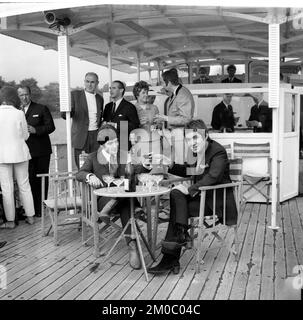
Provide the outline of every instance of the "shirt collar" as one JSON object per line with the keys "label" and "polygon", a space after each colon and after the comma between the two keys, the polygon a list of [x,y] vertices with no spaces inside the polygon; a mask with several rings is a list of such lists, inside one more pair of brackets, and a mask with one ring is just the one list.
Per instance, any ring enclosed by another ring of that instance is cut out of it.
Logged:
{"label": "shirt collar", "polygon": [[263,99],[258,103],[258,107],[261,105],[264,99]]}
{"label": "shirt collar", "polygon": [[114,102],[116,106],[116,111],[121,102],[123,98],[122,96],[121,98],[115,101],[112,102]]}
{"label": "shirt collar", "polygon": [[86,96],[94,96],[97,94],[95,93],[91,93],[85,90],[84,91]]}

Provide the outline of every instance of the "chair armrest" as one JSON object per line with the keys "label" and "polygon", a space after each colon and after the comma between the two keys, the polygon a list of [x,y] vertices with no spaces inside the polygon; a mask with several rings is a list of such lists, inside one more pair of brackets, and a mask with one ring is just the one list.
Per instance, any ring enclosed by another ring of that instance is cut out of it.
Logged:
{"label": "chair armrest", "polygon": [[67,172],[57,172],[45,174],[38,174],[35,176],[40,177],[50,177],[48,178],[57,177],[64,176],[73,175],[77,173],[79,171],[69,171]]}
{"label": "chair armrest", "polygon": [[207,186],[199,187],[199,190],[203,191],[212,190],[220,189],[225,188],[232,187],[236,187],[241,185],[241,182],[232,182],[230,183],[222,184],[211,186]]}
{"label": "chair armrest", "polygon": [[193,178],[191,177],[180,177],[172,175],[172,177],[167,179],[168,180],[162,180],[160,184],[165,186],[180,182],[180,183],[182,182],[189,181],[193,181]]}

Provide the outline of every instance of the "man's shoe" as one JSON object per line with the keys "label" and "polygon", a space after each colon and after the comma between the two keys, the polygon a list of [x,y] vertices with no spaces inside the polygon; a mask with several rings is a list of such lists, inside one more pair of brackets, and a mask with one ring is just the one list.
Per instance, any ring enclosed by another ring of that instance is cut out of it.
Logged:
{"label": "man's shoe", "polygon": [[132,240],[128,245],[129,249],[129,262],[130,266],[134,269],[141,269],[141,262],[137,246],[136,241]]}
{"label": "man's shoe", "polygon": [[179,225],[178,224],[175,226],[175,230],[174,232],[175,236],[169,240],[163,240],[162,242],[162,246],[167,249],[172,250],[173,250],[183,247],[181,246],[186,246],[187,248],[191,248],[192,240],[187,231],[187,226]]}
{"label": "man's shoe", "polygon": [[7,242],[5,241],[1,241],[0,244],[0,248],[4,247]]}
{"label": "man's shoe", "polygon": [[30,217],[26,217],[25,222],[28,224],[32,225],[36,222],[35,221],[33,216],[28,216]]}
{"label": "man's shoe", "polygon": [[167,273],[171,271],[175,274],[178,274],[180,270],[180,264],[177,258],[176,257],[165,254],[164,254],[159,264],[154,267],[147,268],[147,272],[153,274],[158,274]]}
{"label": "man's shoe", "polygon": [[14,221],[8,221],[0,225],[0,229],[13,229],[17,226],[16,225]]}
{"label": "man's shoe", "polygon": [[36,213],[38,212],[36,212],[34,216],[37,217],[41,218],[39,217],[41,217],[41,212]]}

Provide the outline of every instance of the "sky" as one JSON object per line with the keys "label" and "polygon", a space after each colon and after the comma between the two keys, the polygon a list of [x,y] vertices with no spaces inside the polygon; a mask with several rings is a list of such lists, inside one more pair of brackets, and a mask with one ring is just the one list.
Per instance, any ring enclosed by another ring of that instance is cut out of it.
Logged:
{"label": "sky", "polygon": [[[48,83],[58,81],[58,58],[57,51],[53,50],[44,50],[42,47],[11,38],[0,34],[0,44],[1,48],[0,53],[0,76],[6,80],[4,81],[11,81],[15,80],[18,84],[20,80],[33,77],[37,80],[40,87],[47,85]],[[79,58],[70,57],[71,85],[72,88],[79,87],[83,87],[83,82],[85,74],[89,71],[96,72],[99,77],[99,87],[102,88],[108,81],[108,69],[104,67],[80,60]],[[136,73],[131,75],[113,70],[113,79],[118,79],[129,84],[136,82]],[[148,73],[142,74],[142,80],[147,79]]]}

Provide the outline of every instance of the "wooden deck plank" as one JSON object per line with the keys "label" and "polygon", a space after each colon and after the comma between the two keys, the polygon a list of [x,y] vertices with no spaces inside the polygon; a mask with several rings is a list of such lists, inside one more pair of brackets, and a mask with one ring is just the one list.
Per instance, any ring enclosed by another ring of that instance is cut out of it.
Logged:
{"label": "wooden deck plank", "polygon": [[274,296],[274,242],[276,231],[267,227],[271,224],[271,206],[267,206],[267,211],[266,224],[265,233],[264,252],[262,264],[261,283],[260,300],[272,300]]}
{"label": "wooden deck plank", "polygon": [[[0,292],[0,297],[4,295],[10,294],[10,293],[21,285],[26,284],[29,280],[32,285],[32,278],[36,279],[37,275],[45,270],[48,270],[51,266],[56,264],[60,260],[64,259],[64,255],[68,256],[73,250],[77,250],[79,246],[76,243],[74,244],[58,247],[54,247],[53,244],[48,248],[52,250],[52,253],[46,253],[46,256],[41,255],[41,258],[36,259],[35,262],[30,264],[26,266],[20,266],[20,270],[16,268],[17,269],[8,273],[8,288],[2,292]],[[76,239],[69,238],[67,244],[71,241]],[[19,266],[19,261],[18,263],[15,267]],[[37,250],[32,253],[36,254]],[[40,256],[37,254],[38,258]]]}
{"label": "wooden deck plank", "polygon": [[[217,289],[216,296],[215,294],[215,299],[222,300],[227,300],[229,297],[233,282],[235,273],[238,263],[234,263],[234,258],[231,256],[229,256],[220,280],[220,285]],[[238,223],[238,230],[239,252],[239,260],[240,258],[245,236],[248,226],[251,214],[253,208],[253,204],[247,203],[245,206]]]}
{"label": "wooden deck plank", "polygon": [[[214,297],[219,286],[220,286],[221,276],[223,272],[230,254],[230,253],[226,247],[223,247],[218,250],[213,264],[208,275],[208,277],[201,293],[198,300],[212,300]],[[225,233],[221,233],[222,238],[229,243],[232,241],[234,232],[230,229],[223,232]],[[234,261],[231,260],[231,263],[236,263],[234,255],[233,257]]]}
{"label": "wooden deck plank", "polygon": [[262,258],[264,246],[265,237],[266,219],[266,206],[261,204],[257,225],[257,230],[252,252],[251,267],[248,279],[245,298],[247,300],[257,300],[259,299],[261,284],[261,276]]}
{"label": "wooden deck plank", "polygon": [[[133,270],[128,263],[128,252],[124,243],[119,244],[108,263],[102,264],[102,258],[95,259],[92,254],[92,248],[81,246],[81,234],[75,230],[68,230],[59,237],[63,240],[58,247],[53,246],[52,237],[41,237],[41,227],[39,222],[34,225],[25,225],[22,221],[16,229],[1,231],[1,237],[10,242],[0,251],[0,264],[6,263],[8,271],[8,289],[0,291],[0,300],[17,299],[134,299],[162,300],[169,299],[197,300],[208,299],[285,299],[285,278],[292,276],[293,265],[302,263],[303,253],[303,198],[296,198],[283,203],[281,212],[277,217],[277,223],[281,228],[275,233],[266,226],[270,224],[270,206],[254,204],[247,204],[239,222],[238,235],[240,243],[240,260],[237,264],[225,248],[208,250],[203,257],[205,263],[200,274],[195,274],[195,259],[193,250],[186,250],[180,258],[181,270],[179,275],[150,276],[150,281],[146,282],[142,270]],[[216,246],[212,237],[208,237],[203,241],[206,248]],[[167,224],[159,226],[159,240],[165,235]],[[152,262],[144,248],[147,263]],[[159,247],[155,254],[161,257]],[[231,229],[227,234],[228,239],[232,233]],[[242,273],[246,278],[239,278]],[[146,227],[142,224],[144,233]]]}
{"label": "wooden deck plank", "polygon": [[[98,258],[95,263],[90,269],[89,275],[84,278],[78,283],[68,291],[60,298],[63,300],[70,300],[75,299],[79,297],[79,299],[86,299],[86,293],[84,292],[89,292],[90,288],[97,287],[98,287],[98,282],[97,282],[99,278],[105,277],[108,275],[104,275],[111,267],[116,265],[121,264],[123,259],[126,259],[126,254],[125,250],[118,250],[113,253],[112,257],[110,258],[111,264],[108,263],[104,264],[102,258]],[[110,271],[114,272],[113,270]],[[99,289],[97,288],[96,291]]]}
{"label": "wooden deck plank", "polygon": [[243,246],[241,250],[241,254],[240,254],[238,266],[235,271],[235,275],[230,295],[230,300],[243,300],[245,296],[245,292],[247,284],[248,276],[250,271],[251,261],[251,254],[253,246],[256,230],[258,215],[259,215],[260,205],[255,203],[253,206],[245,236],[243,239]]}

